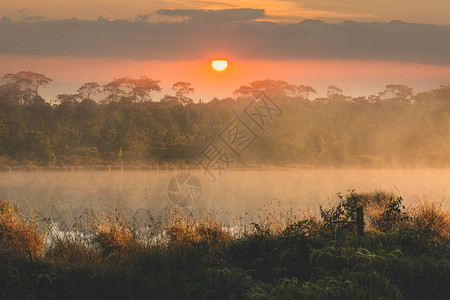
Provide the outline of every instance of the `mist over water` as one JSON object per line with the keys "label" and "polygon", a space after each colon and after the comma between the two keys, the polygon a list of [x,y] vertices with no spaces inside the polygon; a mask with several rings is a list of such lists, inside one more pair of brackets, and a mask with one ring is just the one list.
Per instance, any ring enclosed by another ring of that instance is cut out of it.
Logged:
{"label": "mist over water", "polygon": [[[392,191],[403,197],[405,206],[414,205],[417,198],[441,203],[445,209],[450,209],[450,169],[444,169],[337,169],[333,170],[317,169],[283,170],[266,170],[231,170],[224,172],[213,183],[212,178],[200,171],[189,171],[201,179],[203,191],[198,204],[210,211],[220,211],[234,215],[241,215],[254,209],[261,208],[271,203],[284,208],[303,209],[309,207],[316,209],[321,205],[335,204],[337,200],[336,193],[353,189],[357,192],[370,192],[376,190]],[[34,210],[48,215],[56,207],[61,211],[65,211],[89,209],[101,211],[108,209],[147,209],[156,213],[169,203],[167,195],[167,185],[170,178],[181,171],[88,171],[0,172],[0,198],[15,201],[26,211]]]}

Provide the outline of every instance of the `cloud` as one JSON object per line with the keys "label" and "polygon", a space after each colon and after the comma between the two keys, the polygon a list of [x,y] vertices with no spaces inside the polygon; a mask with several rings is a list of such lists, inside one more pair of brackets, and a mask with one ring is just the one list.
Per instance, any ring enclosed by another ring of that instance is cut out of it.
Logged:
{"label": "cloud", "polygon": [[45,17],[41,16],[28,16],[24,19],[27,21],[33,21],[31,22],[37,21],[41,21],[45,19]]}
{"label": "cloud", "polygon": [[149,15],[138,15],[135,19],[136,22],[147,22],[149,19]]}
{"label": "cloud", "polygon": [[3,16],[0,21],[0,22],[9,23],[13,22],[13,19],[11,17]]}
{"label": "cloud", "polygon": [[236,58],[277,60],[282,59],[358,59],[403,61],[417,63],[450,65],[450,26],[416,24],[397,21],[372,23],[347,21],[337,24],[331,24],[318,20],[306,20],[295,23],[278,23],[258,20],[265,16],[264,10],[240,9],[212,10],[161,10],[157,12],[170,17],[187,19],[181,22],[167,22],[149,23],[144,15],[134,20],[112,20],[101,18],[95,21],[72,19],[52,21],[20,22],[0,22],[0,53],[5,54],[34,55],[69,55],[103,57],[114,57],[151,60],[185,60],[206,59],[215,54],[226,54]]}
{"label": "cloud", "polygon": [[195,22],[235,22],[250,21],[258,19],[262,19],[266,17],[263,9],[240,8],[238,9],[210,10],[184,9],[161,9],[157,11],[158,14],[169,17],[181,17],[188,18],[188,20]]}
{"label": "cloud", "polygon": [[313,10],[332,13],[343,16],[353,16],[351,20],[375,21],[396,19],[400,17],[405,20],[421,23],[443,24],[448,25],[449,21],[448,12],[450,8],[450,2],[447,0],[428,0],[425,2],[422,0],[395,1],[395,5],[392,0],[368,0],[364,1],[358,0],[286,0],[295,3],[301,3],[302,7],[307,10]]}

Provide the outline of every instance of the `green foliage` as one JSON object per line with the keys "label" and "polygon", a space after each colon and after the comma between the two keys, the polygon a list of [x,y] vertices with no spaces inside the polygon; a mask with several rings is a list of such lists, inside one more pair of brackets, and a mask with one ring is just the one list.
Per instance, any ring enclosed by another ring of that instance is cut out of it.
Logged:
{"label": "green foliage", "polygon": [[[297,87],[282,81],[264,80],[254,82],[237,90],[236,100],[230,98],[203,103],[198,103],[187,96],[193,91],[189,83],[179,82],[175,85],[176,97],[169,101],[151,102],[150,93],[158,90],[159,82],[146,78],[137,79],[121,78],[104,85],[102,95],[96,82],[87,83],[80,88],[80,95],[59,95],[57,104],[50,105],[37,94],[37,88],[48,81],[37,82],[41,75],[35,73],[30,79],[24,73],[17,78],[13,76],[10,80],[30,80],[35,85],[33,89],[24,91],[12,89],[12,82],[0,87],[0,155],[25,164],[27,160],[37,164],[74,164],[82,159],[97,163],[176,162],[191,163],[198,150],[222,130],[238,112],[243,110],[249,102],[252,95],[264,89],[282,109],[284,115],[272,125],[269,135],[260,137],[252,147],[250,155],[244,155],[239,163],[246,164],[317,166],[361,166],[365,167],[396,166],[449,166],[450,141],[449,95],[448,86],[415,95],[407,87],[400,85],[388,85],[384,94],[363,100],[342,95],[338,88],[332,86],[329,98],[311,100],[306,100],[309,93],[314,93],[314,88],[303,86]],[[105,101],[96,102],[92,99],[95,94],[105,97]],[[80,154],[80,149],[94,149],[98,150]],[[165,155],[175,147],[180,151],[171,155]],[[388,94],[395,97],[386,98]]]}
{"label": "green foliage", "polygon": [[364,228],[365,224],[364,217],[364,213],[365,199],[351,191],[345,199],[339,192],[338,197],[340,200],[339,204],[335,207],[328,209],[320,208],[321,215],[327,230],[332,231],[336,234],[348,231],[356,232],[361,235],[364,233]]}
{"label": "green foliage", "polygon": [[[251,233],[233,237],[212,220],[207,222],[190,214],[184,220],[180,214],[173,215],[169,224],[149,223],[146,228],[159,228],[167,232],[154,231],[149,239],[139,240],[139,228],[128,222],[124,216],[116,212],[104,222],[96,221],[91,229],[92,237],[78,238],[74,235],[56,236],[41,257],[17,256],[10,252],[0,250],[0,299],[238,299],[448,299],[450,295],[448,284],[450,277],[450,254],[447,235],[428,234],[425,223],[441,232],[450,230],[445,220],[449,214],[429,205],[414,211],[413,224],[405,228],[402,219],[406,214],[401,205],[401,200],[388,193],[376,192],[365,194],[351,192],[344,197],[339,194],[341,202],[335,207],[322,212],[321,219],[308,218],[291,221],[281,232],[267,229],[266,225],[252,224],[256,230]],[[8,228],[0,227],[0,237],[7,236],[9,243],[23,241],[20,237],[11,235],[11,224],[33,235],[31,227],[17,217],[20,211],[6,202],[1,202],[0,215]],[[360,234],[354,227],[359,206],[368,209],[375,203],[383,208],[379,215],[383,225]]]}
{"label": "green foliage", "polygon": [[381,215],[376,221],[375,224],[378,229],[384,232],[387,232],[397,228],[400,228],[402,223],[406,223],[409,219],[408,215],[403,211],[406,208],[402,204],[402,198],[398,196],[395,200],[391,198],[389,202],[386,206],[385,209]]}

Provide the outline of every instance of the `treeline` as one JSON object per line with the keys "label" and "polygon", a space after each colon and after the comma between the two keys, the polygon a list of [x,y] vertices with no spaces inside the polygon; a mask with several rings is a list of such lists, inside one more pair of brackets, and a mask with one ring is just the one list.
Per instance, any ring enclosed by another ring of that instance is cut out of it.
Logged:
{"label": "treeline", "polygon": [[272,124],[272,128],[258,139],[240,158],[234,158],[237,164],[320,166],[369,166],[378,167],[401,166],[424,166],[441,167],[450,166],[450,84],[431,91],[414,94],[412,88],[402,85],[387,84],[386,89],[376,95],[355,98],[348,96],[337,86],[328,86],[327,97],[311,99],[315,91],[313,87],[292,85],[284,81],[270,80],[255,81],[239,88],[233,93],[234,97],[220,100],[216,98],[206,103],[194,101],[190,96],[194,91],[190,83],[178,82],[173,85],[174,95],[167,95],[158,101],[152,101],[152,93],[160,90],[159,81],[144,77],[137,79],[127,77],[114,80],[102,86],[94,82],[86,83],[78,89],[77,94],[61,94],[51,101],[44,100],[39,94],[39,88],[51,83],[51,79],[41,74],[29,72],[4,75],[0,90],[0,156],[2,167],[29,164],[52,166],[114,164],[136,164],[191,163],[201,149],[227,126],[250,102],[253,96],[262,91],[266,92],[283,111],[282,117]]}

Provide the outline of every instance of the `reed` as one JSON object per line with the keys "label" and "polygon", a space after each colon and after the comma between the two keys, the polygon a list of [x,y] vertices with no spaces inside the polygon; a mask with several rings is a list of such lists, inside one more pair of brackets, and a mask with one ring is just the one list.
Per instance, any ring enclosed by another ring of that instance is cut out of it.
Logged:
{"label": "reed", "polygon": [[62,215],[55,209],[51,210],[55,217],[25,218],[12,202],[0,201],[0,299],[190,299],[448,299],[450,295],[449,233],[450,229],[449,214],[441,205],[424,201],[409,209],[403,207],[401,197],[386,192],[358,193],[350,191],[344,195],[339,195],[340,202],[335,207],[321,208],[320,212],[283,209],[275,202],[241,216],[231,218],[231,225],[218,222],[218,213],[208,213],[200,208],[188,210],[168,205],[157,216],[146,210],[109,209],[101,213],[90,211],[74,214],[74,221],[57,225]]}

